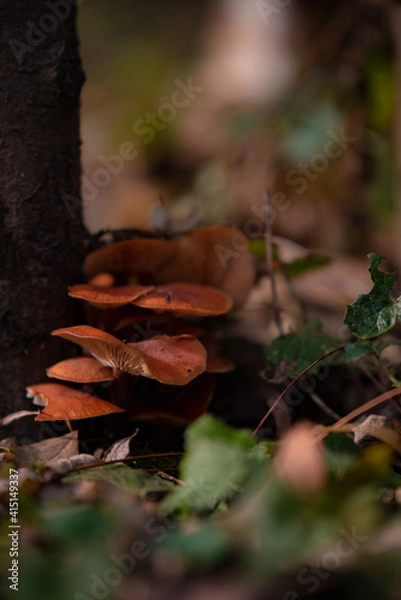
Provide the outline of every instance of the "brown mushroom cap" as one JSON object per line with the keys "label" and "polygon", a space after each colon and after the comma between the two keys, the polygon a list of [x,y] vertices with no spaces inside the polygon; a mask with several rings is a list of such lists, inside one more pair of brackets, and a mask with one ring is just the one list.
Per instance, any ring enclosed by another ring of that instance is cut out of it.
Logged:
{"label": "brown mushroom cap", "polygon": [[88,282],[91,284],[100,287],[110,287],[114,286],[115,282],[115,280],[114,276],[109,273],[100,273],[96,275]]}
{"label": "brown mushroom cap", "polygon": [[51,383],[41,383],[27,387],[27,396],[34,399],[34,403],[43,404],[45,408],[41,410],[35,420],[39,421],[70,420],[75,420],[101,416],[112,413],[125,412],[122,408],[102,400],[87,393],[69,387],[61,384]]}
{"label": "brown mushroom cap", "polygon": [[91,284],[78,284],[69,288],[68,294],[72,297],[82,299],[99,308],[116,308],[130,303],[145,294],[155,289],[151,286],[132,285],[112,287],[101,287]]}
{"label": "brown mushroom cap", "polygon": [[83,348],[89,351],[102,365],[117,368],[125,372],[135,375],[143,375],[147,376],[146,367],[143,363],[141,354],[128,346],[112,335],[102,330],[86,325],[80,325],[54,330],[51,335],[58,336],[78,344]]}
{"label": "brown mushroom cap", "polygon": [[150,309],[158,313],[169,313],[175,316],[211,316],[225,314],[232,308],[232,301],[230,297],[216,289],[208,286],[186,283],[169,283],[168,285],[158,286],[147,294],[135,299],[134,304],[143,308]]}
{"label": "brown mushroom cap", "polygon": [[128,343],[127,345],[140,351],[143,356],[152,377],[158,381],[168,385],[183,385],[183,382],[187,383],[202,373],[205,369],[206,361],[207,357],[205,348],[196,337],[184,334],[170,337],[165,335],[157,336],[151,339],[135,343]]}
{"label": "brown mushroom cap", "polygon": [[175,385],[185,385],[205,369],[206,365],[206,352],[202,344],[195,337],[186,335],[178,336],[164,336],[143,342],[126,344],[108,333],[90,326],[84,325],[55,330],[51,333],[74,342],[87,350],[99,360],[102,365],[106,365],[134,375],[140,375],[150,378],[156,379],[162,383],[170,384],[173,379]]}
{"label": "brown mushroom cap", "polygon": [[234,363],[228,359],[224,357],[216,356],[212,356],[208,354],[206,368],[206,372],[213,373],[224,373],[229,372],[235,369]]}
{"label": "brown mushroom cap", "polygon": [[101,365],[96,359],[91,357],[82,356],[80,357],[72,358],[61,361],[53,365],[47,369],[47,376],[58,379],[79,383],[90,383],[110,381],[114,379],[112,367]]}
{"label": "brown mushroom cap", "polygon": [[90,253],[86,258],[83,271],[90,277],[105,271],[115,274],[134,275],[143,283],[160,284],[176,281],[202,284],[216,287],[231,296],[235,306],[242,305],[253,284],[255,277],[255,269],[252,256],[248,249],[246,238],[238,229],[222,226],[195,230],[174,240],[154,239],[139,239],[114,243]]}
{"label": "brown mushroom cap", "polygon": [[91,278],[101,272],[107,271],[113,274],[136,275],[140,278],[149,276],[149,281],[153,281],[157,271],[163,269],[163,276],[167,276],[171,269],[173,273],[176,269],[174,262],[178,248],[176,240],[154,239],[133,239],[135,240],[124,241],[113,243],[98,249],[90,253],[86,258],[84,264],[84,271],[87,276]]}

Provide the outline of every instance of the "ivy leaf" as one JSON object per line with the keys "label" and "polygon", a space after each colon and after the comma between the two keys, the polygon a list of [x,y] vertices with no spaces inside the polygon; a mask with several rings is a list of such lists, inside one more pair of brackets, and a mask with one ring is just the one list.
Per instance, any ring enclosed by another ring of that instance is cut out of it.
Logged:
{"label": "ivy leaf", "polygon": [[180,466],[180,478],[186,483],[174,489],[163,502],[162,509],[168,513],[177,511],[183,513],[211,511],[223,502],[231,498],[244,484],[247,479],[253,475],[258,466],[268,464],[265,447],[260,451],[256,439],[251,436],[251,432],[245,429],[237,430],[230,428],[210,414],[204,416],[188,427],[185,434],[186,442],[186,451]]}
{"label": "ivy leaf", "polygon": [[368,294],[359,295],[352,304],[347,306],[344,322],[355,336],[362,339],[372,338],[388,331],[395,325],[396,319],[400,312],[400,298],[396,303],[391,299],[389,294],[394,284],[395,277],[395,273],[386,274],[379,270],[378,268],[384,258],[382,255],[377,255],[373,253],[368,255],[370,262],[370,268],[371,278],[374,285]]}
{"label": "ivy leaf", "polygon": [[345,362],[352,362],[357,360],[363,356],[367,354],[375,354],[376,351],[372,343],[368,340],[359,340],[355,342],[347,344],[344,349],[343,356]]}
{"label": "ivy leaf", "polygon": [[[267,353],[267,358],[268,362],[278,367],[274,380],[278,381],[281,375],[281,380],[282,376],[294,378],[321,356],[334,349],[338,346],[338,342],[331,336],[321,333],[321,323],[316,319],[312,319],[307,324],[304,331],[299,333],[292,333],[277,337],[270,346]],[[312,372],[319,370],[319,363],[309,371]],[[325,360],[331,360],[330,356]]]}

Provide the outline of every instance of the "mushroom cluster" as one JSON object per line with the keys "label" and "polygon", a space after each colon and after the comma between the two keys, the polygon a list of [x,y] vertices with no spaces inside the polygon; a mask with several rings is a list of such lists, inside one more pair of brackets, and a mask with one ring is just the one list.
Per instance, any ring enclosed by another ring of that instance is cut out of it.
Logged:
{"label": "mushroom cluster", "polygon": [[[176,239],[145,238],[114,243],[91,252],[87,257],[83,268],[90,283],[71,286],[69,296],[85,301],[87,310],[87,324],[56,329],[51,334],[79,344],[86,354],[59,362],[47,370],[48,377],[72,383],[88,385],[107,384],[107,401],[88,393],[60,383],[40,383],[27,388],[29,397],[43,407],[35,420],[74,420],[126,411],[131,418],[161,416],[191,422],[205,412],[214,392],[216,374],[231,370],[233,366],[230,361],[209,351],[213,346],[208,341],[208,322],[211,318],[226,314],[243,303],[254,281],[254,267],[245,236],[236,229],[228,227],[214,227],[195,230]],[[137,398],[135,392],[138,378],[147,378],[150,383],[145,399]],[[204,345],[198,338],[203,336]]]}

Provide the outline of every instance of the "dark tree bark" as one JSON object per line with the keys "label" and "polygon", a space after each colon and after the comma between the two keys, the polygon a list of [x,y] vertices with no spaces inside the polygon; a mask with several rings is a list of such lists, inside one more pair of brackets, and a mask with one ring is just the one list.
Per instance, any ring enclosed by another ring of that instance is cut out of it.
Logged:
{"label": "dark tree bark", "polygon": [[[25,397],[25,386],[45,379],[45,368],[76,351],[62,341],[50,336],[50,330],[77,322],[79,306],[67,297],[67,286],[80,280],[84,233],[79,200],[80,184],[79,96],[84,80],[78,49],[75,0],[0,0],[0,312],[0,410],[2,415],[25,408],[32,409],[31,401]],[[17,426],[17,433],[35,437],[31,418],[21,420]]]}

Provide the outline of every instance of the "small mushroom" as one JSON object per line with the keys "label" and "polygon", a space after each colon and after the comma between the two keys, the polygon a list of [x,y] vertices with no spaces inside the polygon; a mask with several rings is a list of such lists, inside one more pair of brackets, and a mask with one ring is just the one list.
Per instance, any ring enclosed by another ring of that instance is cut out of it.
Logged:
{"label": "small mushroom", "polygon": [[69,296],[85,300],[95,307],[104,309],[111,308],[115,308],[126,305],[137,299],[141,296],[150,292],[154,289],[153,286],[148,286],[132,285],[112,287],[101,287],[91,284],[79,284],[70,287],[68,292]]}
{"label": "small mushroom", "polygon": [[91,284],[100,287],[110,287],[114,286],[115,282],[115,280],[114,276],[109,273],[100,273],[96,275],[88,282]]}
{"label": "small mushroom", "polygon": [[124,412],[122,408],[84,392],[69,387],[58,383],[40,383],[27,387],[27,398],[34,398],[34,404],[45,407],[39,413],[35,420],[38,421],[47,421],[62,420],[69,421],[95,417],[115,413]]}
{"label": "small mushroom", "polygon": [[243,304],[255,280],[255,269],[252,256],[249,250],[246,237],[237,229],[224,226],[206,228],[197,229],[174,240],[156,239],[137,239],[110,244],[89,254],[84,262],[84,271],[90,278],[103,271],[126,276],[135,275],[139,281],[148,284],[164,284],[170,281],[177,281],[209,285],[217,288],[231,296],[236,307]]}
{"label": "small mushroom", "polygon": [[162,270],[163,276],[167,276],[167,280],[171,279],[171,275],[177,270],[177,265],[174,264],[178,250],[177,242],[173,240],[157,239],[135,239],[131,240],[116,242],[105,246],[92,252],[85,258],[84,271],[88,277],[92,277],[101,272],[107,271],[113,274],[135,275],[140,278],[147,277],[157,280],[156,272]]}
{"label": "small mushroom", "polygon": [[112,367],[101,365],[96,359],[91,357],[81,356],[64,360],[57,363],[48,368],[46,372],[48,377],[79,383],[90,383],[111,381],[114,379]]}
{"label": "small mushroom", "polygon": [[185,385],[206,369],[206,351],[198,339],[190,335],[172,336],[162,336],[141,342],[126,344],[115,337],[103,331],[87,325],[82,325],[55,330],[52,334],[74,342],[90,352],[103,365],[116,368],[132,375],[143,376],[157,380],[163,383],[178,385]]}

